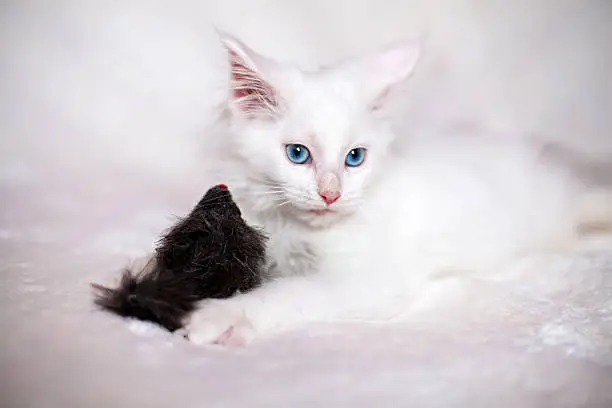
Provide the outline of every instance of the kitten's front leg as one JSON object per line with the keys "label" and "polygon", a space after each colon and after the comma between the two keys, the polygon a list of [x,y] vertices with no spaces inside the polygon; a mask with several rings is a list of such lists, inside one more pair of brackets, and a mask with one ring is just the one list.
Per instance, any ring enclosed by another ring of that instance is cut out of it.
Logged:
{"label": "kitten's front leg", "polygon": [[269,282],[257,289],[245,294],[240,294],[228,299],[211,299],[203,301],[198,309],[192,314],[183,331],[188,339],[197,344],[221,344],[231,346],[244,346],[256,337],[308,322],[334,320],[344,316],[358,304],[356,294],[339,284],[317,276],[299,276],[284,278]]}

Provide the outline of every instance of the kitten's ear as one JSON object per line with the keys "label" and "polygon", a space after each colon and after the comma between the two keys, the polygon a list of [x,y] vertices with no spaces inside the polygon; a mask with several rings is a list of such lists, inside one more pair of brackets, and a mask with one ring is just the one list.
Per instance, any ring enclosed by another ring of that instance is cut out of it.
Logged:
{"label": "kitten's ear", "polygon": [[266,75],[273,66],[275,62],[256,53],[236,38],[228,34],[218,31],[221,40],[228,54],[231,75],[230,90],[230,105],[232,112],[246,118],[272,118],[278,113],[279,102],[277,92],[270,82],[266,79]]}
{"label": "kitten's ear", "polygon": [[387,46],[378,52],[365,58],[360,61],[361,72],[365,77],[365,95],[374,110],[381,107],[384,102],[389,91],[396,85],[409,77],[412,73],[420,56],[421,44],[419,40],[394,43]]}

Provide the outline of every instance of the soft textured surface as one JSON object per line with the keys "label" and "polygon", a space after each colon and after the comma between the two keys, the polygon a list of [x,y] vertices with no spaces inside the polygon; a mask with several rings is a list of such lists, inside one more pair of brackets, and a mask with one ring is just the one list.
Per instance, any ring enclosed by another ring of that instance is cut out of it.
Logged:
{"label": "soft textured surface", "polygon": [[3,407],[63,407],[68,406],[115,407],[329,406],[370,407],[379,404],[391,406],[609,407],[612,402],[612,339],[612,254],[594,252],[566,261],[548,261],[539,278],[514,286],[479,283],[468,289],[452,307],[417,316],[412,323],[375,326],[364,324],[313,327],[256,342],[243,351],[200,348],[155,327],[141,322],[127,322],[94,309],[88,282],[103,277],[112,282],[114,269],[122,264],[124,258],[101,253],[93,258],[77,251],[48,244],[32,244],[5,235],[2,242],[3,278],[0,308],[2,339],[1,358]]}
{"label": "soft textured surface", "polygon": [[243,38],[263,52],[308,65],[329,61],[426,30],[431,49],[408,89],[411,93],[400,126],[416,133],[429,127],[475,121],[547,136],[564,142],[586,156],[585,161],[610,158],[611,150],[610,7],[608,2],[518,1],[509,10],[504,2],[440,1],[389,1],[383,10],[376,1],[232,1],[124,2],[23,0],[3,2],[1,7],[0,124],[0,405],[8,407],[226,407],[230,406],[352,407],[391,406],[612,407],[612,253],[599,243],[572,255],[545,258],[515,270],[511,281],[444,280],[456,295],[409,317],[409,322],[383,325],[359,324],[310,327],[255,342],[247,349],[229,351],[196,347],[150,325],[125,321],[94,309],[89,282],[111,284],[130,257],[144,254],[175,214],[184,214],[210,184],[202,165],[206,160],[205,136],[211,134],[212,107],[223,98],[226,73],[221,48],[214,45],[211,21]]}

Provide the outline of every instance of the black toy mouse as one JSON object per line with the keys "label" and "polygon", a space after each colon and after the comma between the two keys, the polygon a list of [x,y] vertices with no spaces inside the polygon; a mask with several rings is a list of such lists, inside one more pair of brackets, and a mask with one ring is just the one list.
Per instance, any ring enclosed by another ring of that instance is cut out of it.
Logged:
{"label": "black toy mouse", "polygon": [[97,290],[95,303],[102,308],[124,317],[132,317],[157,323],[173,332],[182,327],[185,317],[196,308],[198,301],[208,298],[227,298],[238,292],[246,292],[260,285],[265,275],[267,263],[265,251],[267,238],[262,231],[247,224],[243,218],[226,185],[219,185],[209,189],[189,215],[175,224],[159,241],[155,255],[145,267],[138,271],[126,269],[117,288],[113,289],[96,284],[91,285]]}

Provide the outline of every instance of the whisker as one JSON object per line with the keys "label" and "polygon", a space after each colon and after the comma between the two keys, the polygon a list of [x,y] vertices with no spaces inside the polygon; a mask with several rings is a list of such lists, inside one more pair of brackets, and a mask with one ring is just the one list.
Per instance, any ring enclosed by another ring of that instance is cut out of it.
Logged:
{"label": "whisker", "polygon": [[290,203],[291,201],[289,200],[285,200],[287,201],[284,201],[277,205],[277,208],[279,208]]}
{"label": "whisker", "polygon": [[255,193],[260,194],[267,194],[269,195],[276,194],[280,195],[284,193],[284,191],[280,190],[276,191],[272,191],[268,190],[266,191],[259,191]]}

